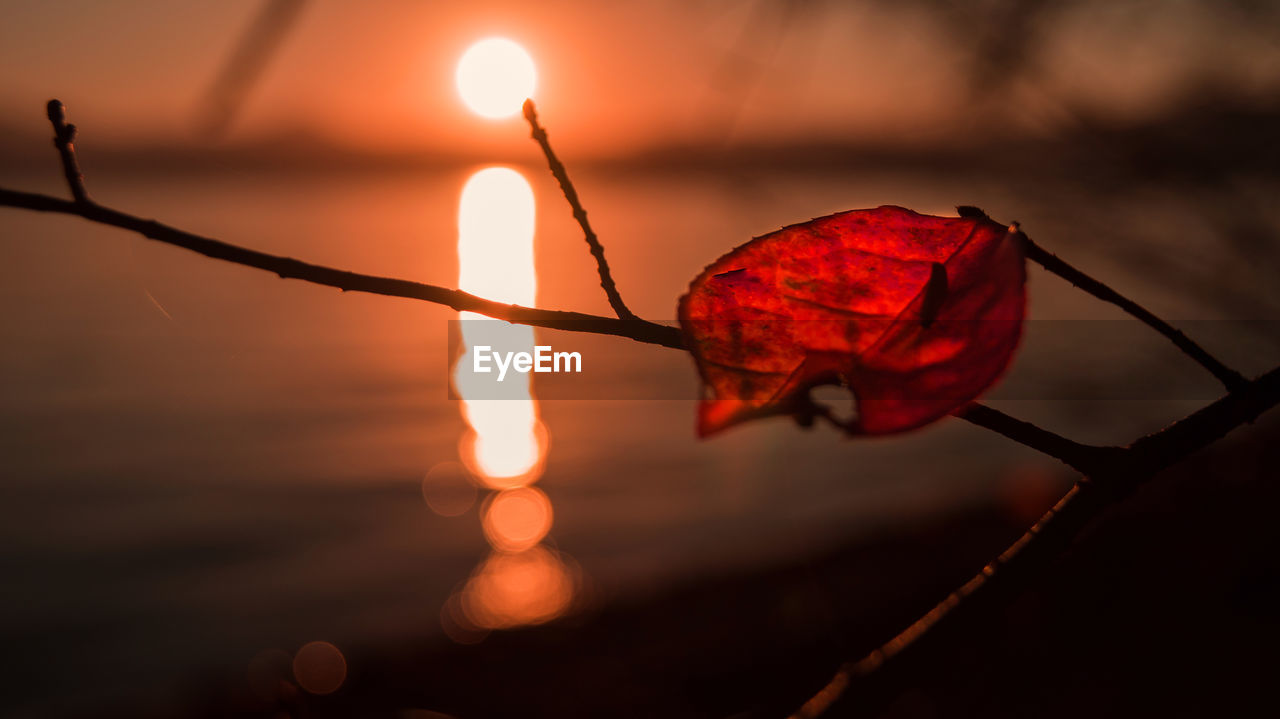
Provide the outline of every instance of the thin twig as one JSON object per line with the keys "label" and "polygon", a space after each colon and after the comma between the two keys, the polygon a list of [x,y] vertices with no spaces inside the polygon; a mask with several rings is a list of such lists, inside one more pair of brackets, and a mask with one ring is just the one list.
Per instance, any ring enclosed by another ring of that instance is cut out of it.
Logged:
{"label": "thin twig", "polygon": [[[1058,460],[1079,472],[1087,474],[1105,466],[1107,461],[1123,450],[1117,447],[1106,447],[1082,444],[978,402],[970,402],[949,413],[953,416],[994,432],[1047,456]],[[818,403],[807,396],[779,404],[761,408],[752,413],[753,419],[775,416],[792,416],[803,426],[810,426],[813,420],[821,419],[842,432],[849,433],[853,425],[848,419],[837,417],[831,407]]]}
{"label": "thin twig", "polygon": [[973,401],[952,413],[955,416],[1002,435],[1032,449],[1059,460],[1081,473],[1088,475],[1099,471],[1115,458],[1117,453],[1124,451],[1119,448],[1088,445],[1076,442],[1031,423],[1013,417],[993,408]]}
{"label": "thin twig", "polygon": [[79,203],[43,195],[0,188],[0,205],[79,216],[91,221],[132,231],[150,239],[196,252],[205,256],[275,273],[282,278],[295,279],[344,290],[421,300],[446,306],[459,311],[470,311],[514,323],[570,331],[625,337],[644,343],[683,349],[683,338],[678,328],[638,319],[618,319],[575,312],[541,309],[501,303],[475,296],[460,290],[406,280],[366,275],[261,252],[186,232],[152,220],[143,219],[87,201]]}
{"label": "thin twig", "polygon": [[1167,467],[1220,439],[1242,424],[1254,422],[1260,415],[1280,402],[1280,368],[1276,368],[1252,381],[1248,381],[1226,396],[1159,431],[1136,440],[1129,446],[1136,462],[1151,473]]}
{"label": "thin twig", "polygon": [[1228,367],[1183,333],[1132,300],[1120,294],[1107,285],[1095,279],[1039,246],[1019,231],[1020,237],[1023,241],[1027,258],[1039,264],[1047,270],[1061,277],[1082,290],[1104,301],[1114,304],[1169,339],[1180,349],[1216,377],[1229,390],[1234,390],[1248,381],[1240,372]]}
{"label": "thin twig", "polygon": [[65,177],[72,195],[77,203],[87,203],[92,202],[85,188],[83,175],[79,167],[74,148],[74,141],[77,130],[76,125],[65,123],[65,113],[63,104],[55,98],[47,103],[47,115],[55,131],[54,144],[59,153]]}
{"label": "thin twig", "polygon": [[638,318],[624,303],[613,279],[604,253],[604,249],[589,223],[586,211],[582,205],[564,166],[559,160],[552,149],[546,132],[538,123],[535,106],[532,99],[527,99],[523,106],[523,113],[531,128],[531,136],[540,146],[548,162],[551,171],[557,180],[564,195],[571,207],[573,215],[584,232],[584,237],[596,262],[601,283],[610,304],[619,318],[625,320]]}
{"label": "thin twig", "polygon": [[963,585],[897,635],[859,660],[842,665],[829,682],[792,714],[791,719],[813,719],[822,715],[875,717],[880,714],[926,660],[942,661],[925,651],[953,638],[963,618],[981,609],[995,607],[999,598],[1008,596],[1019,582],[1030,578],[1032,569],[1047,562],[1068,546],[1077,533],[1093,519],[1102,506],[1103,493],[1089,483],[1078,483],[1019,539]]}

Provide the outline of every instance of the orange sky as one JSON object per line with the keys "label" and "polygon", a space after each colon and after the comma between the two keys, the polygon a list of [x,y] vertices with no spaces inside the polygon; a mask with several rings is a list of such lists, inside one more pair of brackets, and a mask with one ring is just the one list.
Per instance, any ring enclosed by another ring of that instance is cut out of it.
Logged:
{"label": "orange sky", "polygon": [[[317,0],[310,2],[231,129],[231,141],[301,130],[357,149],[501,151],[527,142],[520,118],[492,122],[469,115],[458,100],[451,78],[457,57],[474,39],[498,33],[522,42],[538,63],[540,113],[567,154],[609,154],[662,144],[753,140],[903,138],[945,139],[949,121],[968,100],[963,38],[921,3],[816,3],[784,24],[781,3],[660,0],[656,2],[503,2],[431,3],[418,0],[373,0],[356,4]],[[0,124],[28,137],[46,134],[41,106],[52,95],[65,100],[77,122],[103,141],[209,144],[191,128],[201,99],[241,33],[261,7],[261,0],[193,4],[153,0],[76,0],[51,3],[5,2],[0,32]],[[1128,3],[1124,14],[1105,3],[1081,3],[1054,21],[1054,31],[1036,42],[1041,54],[1033,80],[1012,88],[1007,116],[1015,127],[1052,130],[1058,100],[1127,117],[1160,111],[1189,83],[1228,85],[1244,95],[1262,96],[1280,87],[1280,52],[1276,28],[1245,24],[1204,5],[1180,4],[1154,12],[1145,4]]]}

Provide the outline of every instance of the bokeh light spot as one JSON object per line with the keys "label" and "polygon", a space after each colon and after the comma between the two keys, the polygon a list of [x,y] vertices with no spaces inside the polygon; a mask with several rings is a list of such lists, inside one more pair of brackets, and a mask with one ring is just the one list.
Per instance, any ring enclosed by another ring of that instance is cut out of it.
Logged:
{"label": "bokeh light spot", "polygon": [[578,582],[574,570],[561,559],[560,555],[541,545],[517,554],[493,553],[478,569],[463,589],[459,601],[462,612],[470,624],[480,628],[499,629],[545,622],[561,615],[569,608]]}
{"label": "bokeh light spot", "polygon": [[347,670],[346,660],[339,649],[333,644],[323,641],[313,641],[301,647],[295,655],[293,661],[294,678],[301,687],[312,694],[323,695],[336,691],[345,681]]}
{"label": "bokeh light spot", "polygon": [[542,491],[531,487],[523,487],[499,492],[488,502],[482,519],[485,536],[496,550],[508,552],[521,552],[538,544],[550,531],[553,519],[551,502]]}

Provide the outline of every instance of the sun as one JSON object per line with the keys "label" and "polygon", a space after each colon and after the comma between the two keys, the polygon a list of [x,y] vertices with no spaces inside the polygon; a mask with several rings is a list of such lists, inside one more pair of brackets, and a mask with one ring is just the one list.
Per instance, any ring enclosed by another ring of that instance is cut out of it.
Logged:
{"label": "sun", "polygon": [[504,118],[518,113],[525,99],[532,96],[536,83],[536,71],[532,58],[520,45],[506,38],[492,37],[475,42],[460,58],[456,71],[456,84],[462,100],[473,112],[488,118]]}

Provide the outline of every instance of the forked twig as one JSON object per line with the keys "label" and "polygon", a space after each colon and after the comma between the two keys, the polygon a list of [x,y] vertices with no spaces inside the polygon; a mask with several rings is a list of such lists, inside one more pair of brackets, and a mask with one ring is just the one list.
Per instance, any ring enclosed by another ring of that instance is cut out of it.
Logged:
{"label": "forked twig", "polygon": [[90,203],[91,201],[85,188],[83,174],[79,167],[74,147],[74,141],[77,130],[76,125],[65,123],[65,110],[63,104],[55,98],[47,103],[47,115],[55,131],[54,144],[59,153],[65,177],[72,195],[77,203]]}
{"label": "forked twig", "polygon": [[584,232],[584,237],[596,262],[601,283],[610,304],[619,318],[625,320],[638,318],[631,312],[622,299],[611,274],[609,266],[604,254],[604,249],[589,223],[586,211],[581,204],[575,188],[569,178],[566,170],[551,148],[546,131],[538,123],[535,106],[532,99],[527,99],[523,106],[523,113],[531,128],[531,136],[540,146],[548,162],[550,168],[572,210],[573,215]]}

